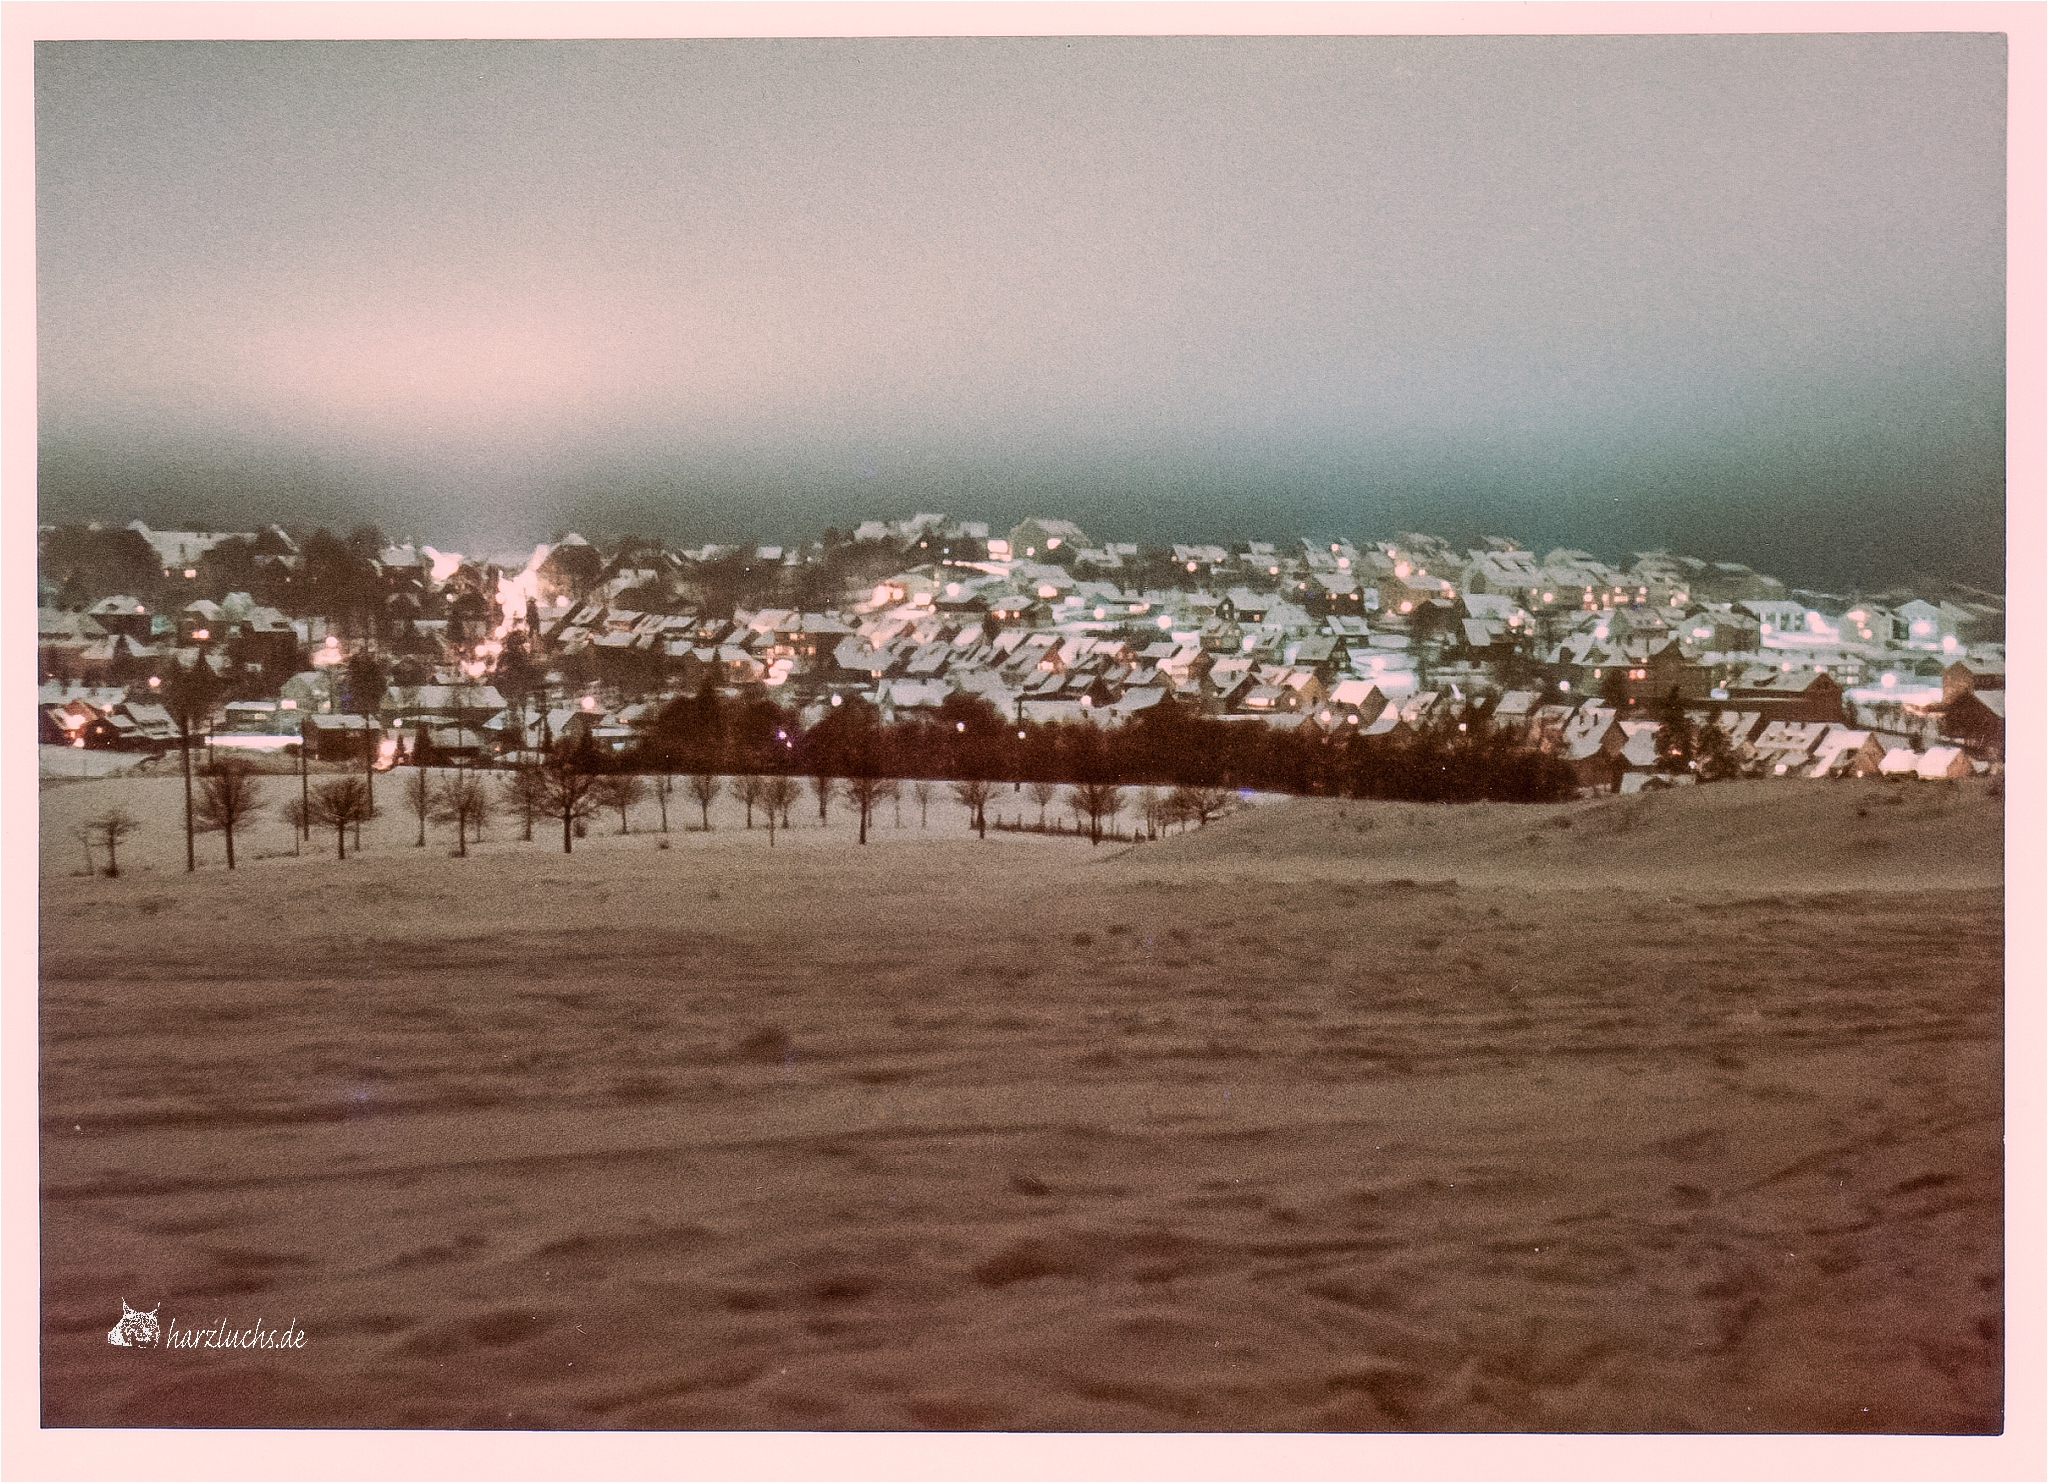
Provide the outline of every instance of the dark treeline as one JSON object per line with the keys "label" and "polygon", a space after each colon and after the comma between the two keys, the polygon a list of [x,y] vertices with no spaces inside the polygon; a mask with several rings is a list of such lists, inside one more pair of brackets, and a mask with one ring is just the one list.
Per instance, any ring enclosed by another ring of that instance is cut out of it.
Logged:
{"label": "dark treeline", "polygon": [[849,695],[806,731],[791,713],[767,699],[731,700],[709,689],[673,700],[657,713],[636,744],[606,764],[621,770],[729,774],[790,774],[844,778],[912,778],[1241,789],[1309,795],[1457,802],[1480,800],[1546,802],[1570,796],[1577,784],[1570,767],[1551,755],[1522,747],[1514,733],[1496,733],[1478,708],[1413,731],[1368,738],[1217,719],[1168,700],[1143,710],[1123,726],[1008,721],[984,698],[956,691],[936,711],[885,722],[873,704]]}

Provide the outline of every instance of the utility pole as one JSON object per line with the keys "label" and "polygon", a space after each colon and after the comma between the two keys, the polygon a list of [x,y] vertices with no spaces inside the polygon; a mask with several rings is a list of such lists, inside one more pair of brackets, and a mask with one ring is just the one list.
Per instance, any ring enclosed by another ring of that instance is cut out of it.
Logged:
{"label": "utility pole", "polygon": [[427,755],[430,749],[427,726],[422,720],[416,726],[413,747],[417,784],[420,789],[421,809],[418,815],[418,836],[415,847],[424,848],[426,843],[425,832],[425,802],[427,785],[426,774]]}
{"label": "utility pole", "polygon": [[187,867],[188,873],[196,871],[196,861],[191,762],[191,721],[189,704],[181,706],[179,721],[184,794],[184,811]]}
{"label": "utility pole", "polygon": [[310,810],[309,799],[308,754],[309,739],[307,733],[310,716],[302,713],[299,731],[300,739],[301,810],[300,829],[304,842],[310,843]]}

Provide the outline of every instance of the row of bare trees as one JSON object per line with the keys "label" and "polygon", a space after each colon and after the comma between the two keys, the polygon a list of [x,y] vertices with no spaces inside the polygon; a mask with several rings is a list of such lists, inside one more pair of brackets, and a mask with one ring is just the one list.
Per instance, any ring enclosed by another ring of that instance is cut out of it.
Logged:
{"label": "row of bare trees", "polygon": [[[498,807],[519,817],[529,843],[537,819],[560,819],[565,854],[585,822],[607,808],[619,811],[621,835],[630,832],[630,808],[651,796],[661,803],[661,831],[667,833],[672,777],[596,772],[574,765],[574,756],[554,756],[499,774],[495,799],[479,774],[466,769],[436,780],[420,769],[406,785],[406,798],[420,825],[415,847],[425,847],[427,822],[455,825],[458,856],[464,857]],[[294,829],[295,847],[316,829],[333,829],[337,859],[346,860],[352,833],[359,851],[361,826],[380,815],[368,785],[358,774],[323,779],[283,805],[279,813]],[[261,798],[261,780],[247,759],[228,757],[201,769],[193,809],[194,828],[224,836],[227,868],[235,869],[235,837],[255,815]],[[729,780],[701,772],[684,778],[684,790],[699,807],[703,829],[710,830],[710,806],[727,792],[746,809],[746,828],[752,829],[759,811],[773,847],[778,828],[786,829],[802,790],[796,777],[748,774]],[[900,804],[906,793],[919,805],[919,828],[928,827],[929,806],[940,785],[929,779],[833,778],[820,774],[808,778],[823,823],[831,798],[840,797],[858,816],[858,841],[865,846],[874,813],[884,801]],[[1149,787],[1139,791],[1139,812],[1149,833],[1176,822],[1204,824],[1228,807],[1233,795],[1227,789],[1179,787],[1167,793]],[[1125,806],[1125,789],[1104,782],[1066,787],[1066,805],[1098,845]],[[75,834],[86,847],[88,871],[96,870],[93,847],[105,851],[107,876],[118,875],[118,847],[142,827],[127,811],[112,807],[78,827]],[[954,800],[969,811],[969,826],[986,838],[988,805],[997,797],[998,785],[978,778],[946,784]],[[1041,781],[1028,785],[1041,828],[1061,786]]]}

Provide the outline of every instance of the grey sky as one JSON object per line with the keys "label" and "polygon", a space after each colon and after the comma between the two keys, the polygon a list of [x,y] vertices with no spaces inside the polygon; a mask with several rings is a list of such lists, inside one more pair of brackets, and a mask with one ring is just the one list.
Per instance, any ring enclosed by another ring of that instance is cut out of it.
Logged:
{"label": "grey sky", "polygon": [[1998,35],[1735,37],[43,44],[37,51],[40,408],[45,518],[167,501],[277,499],[277,518],[365,518],[470,547],[509,548],[567,521],[710,536],[794,534],[855,513],[1072,514],[1107,536],[1478,528],[1617,551],[1661,540],[1838,584],[1925,570],[1996,584],[2002,561],[2005,43]]}

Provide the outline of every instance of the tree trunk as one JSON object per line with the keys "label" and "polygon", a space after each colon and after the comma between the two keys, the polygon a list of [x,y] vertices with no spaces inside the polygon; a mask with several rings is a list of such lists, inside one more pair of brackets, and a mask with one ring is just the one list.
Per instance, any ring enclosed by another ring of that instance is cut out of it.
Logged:
{"label": "tree trunk", "polygon": [[565,855],[572,853],[572,811],[565,808],[563,816],[563,846]]}
{"label": "tree trunk", "polygon": [[337,859],[346,860],[346,853],[347,821],[337,823]]}

